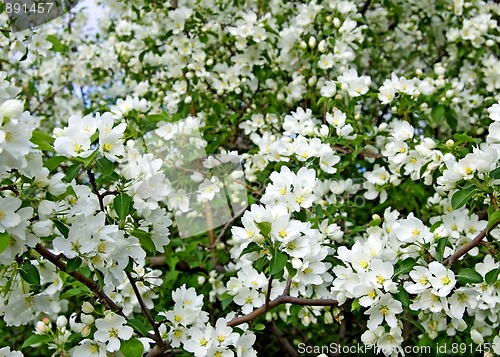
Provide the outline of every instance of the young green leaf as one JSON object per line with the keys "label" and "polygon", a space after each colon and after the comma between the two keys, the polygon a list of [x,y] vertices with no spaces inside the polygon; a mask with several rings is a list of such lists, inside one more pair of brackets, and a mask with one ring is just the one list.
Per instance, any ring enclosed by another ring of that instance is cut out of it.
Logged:
{"label": "young green leaf", "polygon": [[488,216],[488,221],[487,232],[489,233],[495,226],[499,224],[500,220],[500,210],[499,210],[491,212]]}
{"label": "young green leaf", "polygon": [[440,104],[438,104],[432,108],[431,115],[435,122],[435,123],[439,124],[441,121],[445,113],[446,109],[444,105]]}
{"label": "young green leaf", "polygon": [[120,352],[126,357],[140,357],[142,356],[144,351],[144,347],[142,343],[137,339],[133,338],[125,341],[121,341],[121,343]]}
{"label": "young green leaf", "polygon": [[359,304],[359,299],[354,299],[352,302],[351,307],[351,311],[354,311],[361,307],[360,302]]}
{"label": "young green leaf", "polygon": [[497,268],[493,270],[488,272],[485,276],[485,282],[490,285],[492,285],[496,283],[498,281],[500,273],[500,268]]}
{"label": "young green leaf", "polygon": [[406,274],[412,271],[412,270],[416,263],[416,261],[414,258],[408,257],[398,264],[396,268],[394,273],[394,277],[395,277],[402,274]]}
{"label": "young green leaf", "polygon": [[82,259],[81,258],[77,256],[77,257],[70,259],[68,259],[66,269],[67,274],[76,270],[80,267],[82,263]]}
{"label": "young green leaf", "polygon": [[40,284],[40,275],[38,269],[28,261],[26,261],[23,265],[21,269],[19,271],[20,275],[24,281],[26,281],[28,284],[33,285],[39,286]]}
{"label": "young green leaf", "polygon": [[495,180],[500,178],[500,167],[496,168],[494,170],[490,171],[489,176],[491,179]]}
{"label": "young green leaf", "polygon": [[134,319],[130,319],[127,323],[137,331],[141,333],[143,336],[147,336],[148,332],[148,330],[144,323],[138,319]]}
{"label": "young green leaf", "polygon": [[139,240],[142,247],[147,251],[151,253],[152,253],[156,252],[156,248],[151,238],[151,234],[143,230],[137,229],[132,232],[132,235],[136,236]]}
{"label": "young green leaf", "polygon": [[114,165],[111,161],[104,157],[100,157],[96,162],[97,169],[105,176],[107,176],[111,175],[114,171]]}
{"label": "young green leaf", "polygon": [[285,253],[277,251],[273,255],[270,262],[270,275],[276,275],[281,272],[282,272],[288,260],[288,256]]}
{"label": "young green leaf", "polygon": [[260,230],[261,232],[264,236],[268,236],[270,233],[272,229],[272,226],[270,222],[255,222],[255,223]]}
{"label": "young green leaf", "polygon": [[460,208],[466,204],[478,191],[479,190],[475,187],[469,187],[471,188],[463,189],[454,193],[451,200],[451,204],[453,209],[455,210]]}
{"label": "young green leaf", "polygon": [[69,159],[63,156],[53,156],[44,163],[43,166],[44,166],[51,172],[55,169],[62,163],[67,160]]}
{"label": "young green leaf", "polygon": [[47,342],[51,341],[51,338],[47,335],[38,335],[34,334],[36,335],[32,335],[25,340],[21,347],[21,349],[23,349],[31,346],[35,344],[47,343]]}
{"label": "young green leaf", "polygon": [[122,193],[114,198],[113,202],[115,211],[120,219],[122,220],[126,218],[130,211],[131,200],[130,196],[127,195]]}
{"label": "young green leaf", "polygon": [[250,242],[246,248],[244,248],[240,255],[240,257],[246,254],[253,252],[262,250],[262,247],[260,246],[255,242]]}
{"label": "young green leaf", "polygon": [[7,232],[3,232],[1,233],[0,234],[0,254],[9,246],[10,242],[10,236]]}
{"label": "young green leaf", "polygon": [[457,276],[457,280],[462,283],[465,284],[470,283],[472,284],[479,283],[483,282],[483,279],[481,275],[473,269],[469,268],[463,268],[458,272]]}

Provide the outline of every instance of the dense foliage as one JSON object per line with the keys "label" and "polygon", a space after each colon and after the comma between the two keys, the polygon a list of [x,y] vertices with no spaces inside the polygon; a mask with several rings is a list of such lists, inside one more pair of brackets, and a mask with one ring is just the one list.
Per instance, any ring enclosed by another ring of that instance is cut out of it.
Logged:
{"label": "dense foliage", "polygon": [[32,30],[12,33],[4,4],[0,4],[0,157],[0,356],[155,356],[179,354],[205,356],[295,355],[326,352],[320,346],[365,344],[388,356],[402,353],[405,346],[448,346],[448,352],[500,352],[500,256],[499,252],[500,134],[500,5],[492,1],[320,0],[316,1],[138,0],[131,1],[103,0],[104,12],[96,35],[83,32],[86,21],[83,13],[68,14]]}

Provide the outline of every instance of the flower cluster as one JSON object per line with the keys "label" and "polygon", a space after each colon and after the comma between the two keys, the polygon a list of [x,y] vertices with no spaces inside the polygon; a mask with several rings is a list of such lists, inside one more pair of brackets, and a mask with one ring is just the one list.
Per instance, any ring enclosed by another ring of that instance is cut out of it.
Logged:
{"label": "flower cluster", "polygon": [[210,323],[208,313],[202,311],[203,303],[203,295],[197,295],[193,288],[186,289],[185,284],[171,293],[174,301],[174,309],[160,313],[166,317],[168,323],[162,325],[161,329],[165,334],[165,338],[169,338],[173,347],[177,347],[182,344],[184,349],[192,353],[197,357],[208,356],[221,356],[228,357],[233,356],[244,357],[256,356],[256,352],[252,347],[256,336],[243,326],[244,333],[240,334],[234,331],[231,327],[227,326],[230,317],[218,319],[214,327]]}
{"label": "flower cluster", "polygon": [[[84,33],[85,16],[79,11],[29,31],[10,32],[8,15],[0,10],[0,316],[7,327],[32,324],[35,337],[25,339],[24,345],[0,348],[0,355],[37,355],[52,351],[59,355],[90,356],[122,355],[137,357],[145,353],[188,352],[198,356],[255,356],[264,345],[267,354],[278,354],[270,339],[275,338],[285,350],[306,336],[323,345],[332,331],[344,346],[352,336],[390,355],[396,355],[405,343],[452,340],[480,345],[484,352],[500,340],[499,248],[500,100],[499,4],[483,1],[421,2],[316,0],[302,2],[266,1],[135,1],[105,0],[97,35]],[[269,331],[254,336],[251,329]],[[1,326],[1,336],[11,333]]]}

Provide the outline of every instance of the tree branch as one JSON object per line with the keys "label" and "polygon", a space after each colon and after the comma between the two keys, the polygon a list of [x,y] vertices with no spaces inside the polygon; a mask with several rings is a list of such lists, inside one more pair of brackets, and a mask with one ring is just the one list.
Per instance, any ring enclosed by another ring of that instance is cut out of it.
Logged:
{"label": "tree branch", "polygon": [[359,12],[364,18],[364,16],[367,10],[371,3],[371,0],[365,0],[365,1],[362,7]]}
{"label": "tree branch", "polygon": [[53,254],[46,248],[39,243],[34,248],[39,254],[52,263],[62,271],[71,276],[89,288],[104,306],[109,310],[115,311],[115,312],[124,317],[127,317],[122,313],[122,308],[117,305],[113,300],[102,291],[99,286],[96,282],[90,279],[78,271],[67,272],[67,268],[66,264],[61,260],[62,256]]}
{"label": "tree branch", "polygon": [[267,306],[265,304],[248,314],[243,316],[233,318],[232,320],[228,322],[228,326],[234,327],[244,323],[249,322],[255,319],[259,316],[272,309],[282,304],[289,304],[309,306],[335,306],[338,304],[337,300],[329,299],[313,299],[301,298],[282,295],[273,300],[269,302]]}
{"label": "tree branch", "polygon": [[271,331],[278,341],[283,351],[284,350],[285,350],[288,356],[293,356],[297,355],[297,351],[295,349],[286,338],[283,333],[279,330],[274,321],[273,321],[271,325]]}
{"label": "tree branch", "polygon": [[499,220],[489,227],[486,228],[479,233],[475,238],[442,262],[443,265],[451,266],[452,264],[475,247],[481,243],[481,242],[491,230],[495,228],[500,222]]}
{"label": "tree branch", "polygon": [[[360,152],[359,151],[358,156],[365,158],[363,157],[376,158],[381,158],[385,157],[381,154],[371,152],[369,151],[364,150]],[[332,148],[337,152],[346,154],[350,154],[354,151],[352,149],[343,147],[338,145],[332,145]]]}

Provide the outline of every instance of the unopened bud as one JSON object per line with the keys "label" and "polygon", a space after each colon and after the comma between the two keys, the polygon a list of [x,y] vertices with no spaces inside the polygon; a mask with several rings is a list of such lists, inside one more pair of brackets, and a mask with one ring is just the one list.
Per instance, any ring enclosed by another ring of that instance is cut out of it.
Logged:
{"label": "unopened bud", "polygon": [[86,337],[90,335],[91,331],[91,327],[87,325],[88,326],[83,327],[81,331],[81,333],[82,337]]}
{"label": "unopened bud", "polygon": [[317,42],[315,37],[313,36],[312,35],[309,39],[308,44],[310,48],[314,48],[315,47]]}
{"label": "unopened bud", "polygon": [[318,51],[322,53],[326,52],[326,50],[327,44],[325,40],[321,40],[318,45]]}
{"label": "unopened bud", "polygon": [[11,118],[16,118],[20,116],[23,112],[24,108],[24,104],[22,101],[18,100],[8,100],[6,101],[0,105],[0,120],[4,117]]}
{"label": "unopened bud", "polygon": [[94,307],[89,302],[85,301],[82,306],[82,312],[86,314],[89,314],[93,312],[94,311]]}
{"label": "unopened bud", "polygon": [[324,317],[324,321],[326,324],[330,324],[333,323],[334,319],[333,321],[333,316],[330,311],[326,311],[328,312],[325,312]]}
{"label": "unopened bud", "polygon": [[446,145],[449,147],[451,147],[456,143],[451,139],[450,139],[446,141]]}
{"label": "unopened bud", "polygon": [[60,317],[59,315],[56,321],[56,324],[59,329],[61,329],[65,328],[68,323],[68,319],[64,316],[62,314]]}
{"label": "unopened bud", "polygon": [[40,335],[43,335],[47,333],[49,329],[48,329],[47,325],[42,322],[43,321],[38,321],[36,324],[35,329],[36,333]]}
{"label": "unopened bud", "polygon": [[82,314],[81,317],[81,321],[86,325],[92,325],[94,322],[94,317],[92,315]]}

